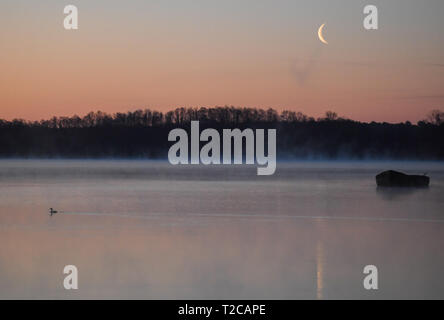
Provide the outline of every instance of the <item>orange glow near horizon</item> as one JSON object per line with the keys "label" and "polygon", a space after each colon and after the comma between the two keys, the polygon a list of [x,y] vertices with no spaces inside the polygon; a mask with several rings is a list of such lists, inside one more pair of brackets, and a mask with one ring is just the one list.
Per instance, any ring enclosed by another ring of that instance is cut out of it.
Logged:
{"label": "orange glow near horizon", "polygon": [[[164,112],[179,107],[210,107],[227,105],[299,111],[316,118],[330,109],[342,116],[360,121],[415,122],[424,118],[430,110],[443,108],[442,80],[444,75],[442,42],[439,34],[402,24],[407,22],[398,19],[375,32],[366,32],[359,24],[359,20],[346,9],[341,17],[325,17],[325,10],[306,18],[303,12],[295,11],[295,17],[287,15],[284,7],[267,12],[268,1],[262,7],[251,2],[249,7],[237,9],[236,14],[227,15],[228,5],[214,8],[210,6],[172,11],[159,6],[142,13],[123,8],[105,9],[80,1],[80,28],[76,31],[63,30],[61,6],[52,1],[46,0],[43,6],[7,3],[0,14],[0,31],[3,47],[0,53],[1,68],[0,79],[0,118],[10,120],[14,118],[37,120],[58,116],[83,115],[93,110],[113,113],[148,108]],[[323,33],[330,45],[326,46],[317,39],[317,29],[324,20],[328,22]],[[251,17],[247,14],[252,9],[258,16]],[[168,21],[163,20],[165,11],[170,15]],[[409,37],[411,33],[418,35],[414,40]]]}

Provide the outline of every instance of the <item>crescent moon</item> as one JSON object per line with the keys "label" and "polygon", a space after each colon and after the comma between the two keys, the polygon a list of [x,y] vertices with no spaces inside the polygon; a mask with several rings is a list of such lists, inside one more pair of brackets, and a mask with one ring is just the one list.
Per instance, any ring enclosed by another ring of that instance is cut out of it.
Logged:
{"label": "crescent moon", "polygon": [[318,31],[318,36],[321,42],[325,43],[323,44],[328,44],[328,43],[324,38],[322,33],[323,31],[323,29],[325,25],[325,23],[321,25]]}

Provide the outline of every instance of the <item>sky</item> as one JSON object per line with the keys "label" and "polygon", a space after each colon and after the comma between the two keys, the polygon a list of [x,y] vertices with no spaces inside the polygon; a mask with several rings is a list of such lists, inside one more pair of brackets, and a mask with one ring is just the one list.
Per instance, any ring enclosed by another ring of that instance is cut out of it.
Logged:
{"label": "sky", "polygon": [[[431,109],[444,109],[444,38],[441,33],[444,29],[444,0],[206,0],[41,0],[37,1],[1,0],[0,5],[0,118],[10,120],[14,118],[33,120],[58,116],[84,115],[90,111],[121,112],[147,108],[165,111],[180,107],[222,106],[227,105],[294,110],[316,117],[332,110],[345,117],[360,121],[415,122],[424,118]],[[369,4],[377,5],[379,15],[379,30],[366,30],[363,26],[363,7]],[[79,12],[79,29],[68,31],[63,28],[64,6],[71,4],[76,5]],[[317,30],[322,23],[328,46],[318,41]]]}

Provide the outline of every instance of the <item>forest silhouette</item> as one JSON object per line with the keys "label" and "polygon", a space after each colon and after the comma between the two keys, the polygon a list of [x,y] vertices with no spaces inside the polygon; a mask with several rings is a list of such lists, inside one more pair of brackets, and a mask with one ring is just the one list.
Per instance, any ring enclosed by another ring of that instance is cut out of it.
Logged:
{"label": "forest silhouette", "polygon": [[84,116],[54,117],[48,120],[28,121],[17,119],[10,121],[0,120],[0,158],[137,158],[166,159],[168,150],[172,143],[167,140],[170,129],[183,128],[189,131],[191,121],[199,120],[201,129],[213,128],[221,132],[225,128],[277,129],[277,151],[278,159],[360,159],[375,160],[382,159],[417,160],[444,160],[444,112],[437,110],[430,112],[426,119],[415,124],[408,122],[394,124],[373,122],[365,123],[339,117],[335,112],[327,111],[324,117],[315,119],[300,112],[288,111],[277,112],[273,109],[240,108],[227,106],[210,108],[180,108],[164,113],[147,109],[123,113],[108,114],[100,111],[91,112]]}

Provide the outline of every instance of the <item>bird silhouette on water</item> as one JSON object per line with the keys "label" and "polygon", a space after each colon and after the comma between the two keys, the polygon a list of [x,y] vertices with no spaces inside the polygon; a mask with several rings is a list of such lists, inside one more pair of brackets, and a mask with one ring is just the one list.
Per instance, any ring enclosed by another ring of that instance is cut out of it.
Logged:
{"label": "bird silhouette on water", "polygon": [[49,208],[49,215],[51,216],[57,213],[58,213],[58,211],[53,209],[54,208]]}

